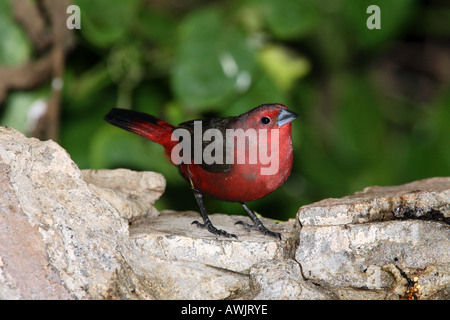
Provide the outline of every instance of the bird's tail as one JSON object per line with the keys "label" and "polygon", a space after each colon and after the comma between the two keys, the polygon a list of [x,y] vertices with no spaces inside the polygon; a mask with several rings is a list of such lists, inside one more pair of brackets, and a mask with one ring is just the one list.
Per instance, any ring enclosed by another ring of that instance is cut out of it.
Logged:
{"label": "bird's tail", "polygon": [[137,134],[141,136],[164,146],[166,151],[170,151],[177,142],[175,141],[171,141],[171,137],[174,126],[166,122],[151,115],[131,110],[114,108],[104,117],[104,120],[115,126]]}

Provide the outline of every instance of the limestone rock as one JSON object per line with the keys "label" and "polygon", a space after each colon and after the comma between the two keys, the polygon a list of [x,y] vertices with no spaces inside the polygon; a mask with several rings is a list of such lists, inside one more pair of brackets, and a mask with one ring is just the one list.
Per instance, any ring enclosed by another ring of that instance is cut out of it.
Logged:
{"label": "limestone rock", "polygon": [[87,182],[89,187],[95,194],[111,203],[122,216],[129,220],[137,219],[144,216],[155,216],[159,214],[155,207],[152,204],[163,194],[165,187],[165,179],[161,174],[153,172],[136,172],[126,169],[118,169],[114,170],[82,170],[83,179]]}
{"label": "limestone rock", "polygon": [[239,239],[218,237],[190,223],[201,218],[197,212],[156,211],[152,205],[163,193],[165,185],[164,177],[156,173],[119,170],[80,171],[65,150],[54,142],[27,138],[13,129],[0,127],[0,299],[313,299],[449,299],[450,268],[449,245],[450,178],[434,178],[394,187],[373,187],[341,199],[328,199],[299,208],[297,219],[281,223],[262,218],[267,227],[282,234],[282,241],[264,236],[254,230],[249,231],[234,223],[239,220],[250,222],[248,217],[213,214],[209,217],[217,227],[236,234]]}
{"label": "limestone rock", "polygon": [[63,149],[53,141],[42,142],[34,138],[29,139],[11,128],[0,127],[0,154],[1,198],[0,257],[1,261],[0,292],[7,298],[33,299],[66,298],[102,298],[111,297],[110,288],[115,287],[122,261],[120,255],[116,253],[117,243],[124,243],[127,235],[127,225],[110,204],[92,193],[82,178],[80,171]]}
{"label": "limestone rock", "polygon": [[165,182],[160,174],[138,173],[127,170],[89,171],[81,172],[62,148],[54,142],[27,138],[13,129],[0,127],[0,197],[0,297],[6,299],[97,299],[114,298],[137,299],[225,299],[256,296],[258,292],[250,288],[249,269],[256,263],[281,259],[293,255],[296,235],[294,221],[278,224],[264,219],[268,227],[282,232],[284,240],[267,239],[257,232],[250,232],[233,223],[250,218],[211,214],[211,219],[219,227],[231,230],[239,236],[239,240],[218,238],[190,224],[201,216],[197,213],[165,212],[159,216],[152,214],[151,204],[162,194]]}
{"label": "limestone rock", "polygon": [[305,281],[302,275],[299,263],[292,259],[266,261],[253,265],[250,271],[250,283],[251,287],[256,287],[258,294],[253,298],[260,300],[269,300],[273,299],[282,300],[324,300],[337,298],[332,293],[324,288],[317,287],[310,281]]}
{"label": "limestone rock", "polygon": [[209,217],[216,227],[235,233],[239,239],[218,238],[207,231],[190,224],[195,220],[199,220],[200,216],[197,212],[185,212],[163,211],[158,217],[148,217],[137,221],[130,226],[130,239],[134,242],[135,250],[138,254],[130,255],[128,263],[134,271],[140,274],[149,288],[151,283],[152,297],[168,299],[223,299],[233,297],[238,297],[249,290],[249,270],[255,264],[265,261],[272,261],[292,256],[294,248],[294,221],[277,224],[267,219],[262,220],[267,227],[282,234],[283,240],[279,241],[244,229],[233,223],[248,218],[240,216],[231,216],[220,214],[213,214]]}
{"label": "limestone rock", "polygon": [[353,195],[337,199],[326,199],[300,208],[298,214],[299,220],[302,226],[337,225],[363,223],[374,221],[383,221],[404,218],[419,218],[433,220],[440,220],[450,222],[450,178],[437,177],[418,181],[398,186],[381,187],[377,186],[366,188],[363,192],[358,192]]}
{"label": "limestone rock", "polygon": [[61,282],[58,273],[53,271],[49,266],[45,245],[42,241],[37,227],[33,226],[29,223],[20,207],[20,203],[8,178],[9,166],[2,162],[2,157],[0,154],[0,194],[2,195],[0,201],[0,299],[66,299],[71,297],[70,293]]}
{"label": "limestone rock", "polygon": [[302,228],[300,234],[300,243],[295,256],[297,261],[301,264],[304,276],[313,281],[320,281],[333,287],[334,292],[341,298],[375,298],[380,299],[406,297],[416,281],[416,290],[411,297],[428,299],[437,294],[449,297],[450,269],[450,256],[449,245],[450,227],[448,223],[450,202],[450,178],[434,178],[393,187],[371,187],[347,197],[339,199],[328,199],[300,208],[298,218]]}
{"label": "limestone rock", "polygon": [[159,217],[142,219],[130,227],[130,237],[141,249],[145,256],[152,255],[162,259],[173,261],[177,260],[184,261],[200,262],[204,264],[234,272],[243,272],[249,269],[252,265],[261,261],[283,259],[292,255],[294,248],[293,221],[277,224],[267,219],[261,219],[268,228],[282,234],[282,241],[267,237],[255,231],[250,231],[233,224],[237,221],[250,218],[239,216],[232,216],[221,214],[211,214],[210,218],[216,227],[235,233],[238,239],[219,238],[205,230],[192,225],[192,221],[200,219],[200,215],[195,212],[185,212],[163,211]]}

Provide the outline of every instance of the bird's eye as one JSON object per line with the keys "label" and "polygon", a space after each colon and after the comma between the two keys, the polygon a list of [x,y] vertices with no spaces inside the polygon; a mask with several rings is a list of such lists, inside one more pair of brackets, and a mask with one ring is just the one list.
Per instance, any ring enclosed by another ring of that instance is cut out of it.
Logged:
{"label": "bird's eye", "polygon": [[268,117],[262,117],[261,119],[261,123],[264,124],[266,124],[270,123],[271,119]]}

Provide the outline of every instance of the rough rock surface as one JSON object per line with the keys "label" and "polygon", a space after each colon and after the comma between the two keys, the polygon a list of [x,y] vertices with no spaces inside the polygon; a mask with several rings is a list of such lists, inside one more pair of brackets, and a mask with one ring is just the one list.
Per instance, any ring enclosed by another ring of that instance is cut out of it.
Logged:
{"label": "rough rock surface", "polygon": [[79,170],[65,150],[52,141],[43,142],[27,138],[13,129],[0,127],[0,299],[302,299],[397,299],[402,298],[449,299],[449,238],[450,178],[434,178],[395,187],[372,187],[348,197],[337,199],[328,199],[300,208],[297,218],[280,224],[267,219],[263,220],[268,227],[282,233],[283,241],[263,237],[259,233],[241,228],[234,222],[250,218],[217,214],[210,215],[215,226],[237,233],[239,240],[218,238],[192,225],[192,221],[201,218],[194,212],[157,211],[152,205],[164,192],[165,182],[161,174],[126,170]]}
{"label": "rough rock surface", "polygon": [[210,216],[216,227],[234,231],[239,240],[218,238],[207,231],[191,225],[192,221],[199,219],[199,214],[195,212],[183,212],[163,211],[160,216],[152,218],[143,218],[130,226],[130,239],[133,244],[134,253],[128,262],[131,268],[138,274],[145,287],[152,288],[152,298],[181,299],[222,299],[235,297],[239,299],[244,293],[250,294],[250,280],[248,274],[253,265],[266,261],[282,260],[293,256],[294,248],[294,221],[279,224],[263,219],[267,227],[282,233],[283,240],[268,239],[260,234],[254,233],[234,225],[238,220],[248,219],[245,217],[214,214]]}
{"label": "rough rock surface", "polygon": [[328,199],[299,208],[298,217],[301,225],[300,242],[294,258],[301,264],[304,277],[311,280],[326,283],[341,298],[376,298],[380,299],[393,298],[422,298],[426,299],[450,297],[449,287],[450,279],[450,229],[449,225],[450,207],[450,178],[433,178],[393,187],[372,187],[340,199]]}
{"label": "rough rock surface", "polygon": [[90,189],[101,198],[107,200],[119,213],[123,217],[131,221],[139,218],[143,216],[157,216],[159,213],[152,204],[161,196],[165,188],[165,180],[162,175],[154,172],[136,172],[125,169],[118,169],[114,170],[82,170],[82,177],[87,182]]}
{"label": "rough rock surface", "polygon": [[109,298],[111,288],[117,283],[118,271],[122,269],[121,260],[117,253],[117,244],[124,243],[127,239],[127,224],[110,204],[92,192],[82,178],[81,172],[68,155],[59,145],[52,141],[42,142],[36,139],[29,139],[10,128],[0,128],[0,152],[1,206],[0,251],[1,266],[0,275],[0,292],[7,298],[42,299],[49,298]]}

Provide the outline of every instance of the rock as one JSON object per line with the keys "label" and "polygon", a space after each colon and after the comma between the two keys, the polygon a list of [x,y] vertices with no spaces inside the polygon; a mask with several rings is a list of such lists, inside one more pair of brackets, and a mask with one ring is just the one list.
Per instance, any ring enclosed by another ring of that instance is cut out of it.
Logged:
{"label": "rock", "polygon": [[449,222],[450,214],[450,178],[433,178],[417,181],[399,186],[380,187],[376,186],[366,188],[363,192],[358,192],[353,195],[337,199],[327,199],[308,205],[301,207],[298,213],[298,217],[302,226],[336,225],[366,223],[372,221],[383,221],[401,218],[420,218],[434,220],[441,220]]}
{"label": "rock", "polygon": [[133,224],[130,228],[130,236],[143,252],[145,256],[152,255],[162,259],[173,261],[177,260],[184,261],[200,262],[204,264],[234,272],[243,272],[256,263],[267,260],[276,260],[292,256],[294,248],[294,237],[292,233],[294,225],[294,221],[277,224],[267,219],[262,218],[263,223],[270,229],[282,234],[282,241],[270,238],[254,231],[252,232],[234,224],[237,220],[250,219],[242,216],[232,216],[221,214],[213,214],[209,217],[218,228],[230,230],[237,235],[238,239],[220,239],[220,246],[218,246],[217,237],[206,230],[198,228],[194,225],[191,225],[192,221],[200,219],[200,215],[195,212],[186,212],[164,211],[158,217],[139,220],[137,224]]}
{"label": "rock", "polygon": [[157,217],[149,217],[139,220],[130,226],[130,238],[134,244],[134,251],[140,253],[131,255],[127,262],[135,272],[139,273],[154,297],[160,299],[224,299],[232,297],[238,297],[249,290],[249,270],[255,264],[265,261],[272,261],[285,258],[293,255],[294,245],[294,221],[277,224],[267,219],[261,219],[269,229],[282,233],[283,241],[266,237],[256,232],[251,232],[233,224],[237,221],[250,218],[217,214],[210,215],[211,220],[216,227],[235,233],[239,239],[218,238],[207,231],[191,225],[192,221],[200,219],[200,215],[195,212],[186,212],[164,211]]}
{"label": "rock", "polygon": [[293,256],[295,242],[294,221],[279,224],[263,219],[267,226],[283,233],[284,241],[267,238],[234,225],[236,221],[250,218],[224,215],[210,215],[216,226],[233,230],[241,240],[217,238],[206,231],[191,225],[192,220],[201,218],[198,213],[163,212],[159,217],[150,205],[162,194],[165,184],[161,175],[152,173],[139,173],[126,170],[86,171],[81,172],[62,148],[54,142],[27,138],[13,129],[0,127],[0,173],[2,191],[0,204],[0,299],[102,299],[120,298],[131,299],[219,299],[251,297],[258,293],[250,288],[249,271],[253,264]]}
{"label": "rock", "polygon": [[371,187],[347,197],[339,199],[328,199],[300,208],[298,218],[302,228],[300,234],[300,243],[295,255],[296,260],[301,264],[304,276],[313,281],[321,281],[332,287],[334,292],[341,298],[361,298],[380,299],[406,297],[410,288],[417,284],[413,297],[427,299],[437,294],[449,297],[450,267],[449,234],[450,178],[433,178],[393,187]]}
{"label": "rock", "polygon": [[274,299],[281,300],[315,300],[319,299],[323,300],[334,299],[335,297],[331,292],[323,288],[318,288],[311,282],[305,281],[302,275],[299,263],[292,259],[265,261],[254,265],[250,270],[250,286],[256,289],[258,293],[253,299],[264,300]]}
{"label": "rock", "polygon": [[157,216],[159,213],[152,204],[163,194],[165,187],[165,179],[161,174],[153,172],[136,172],[125,169],[118,169],[114,170],[82,170],[83,179],[87,182],[90,189],[101,198],[106,200],[125,218],[130,221],[145,216]]}
{"label": "rock", "polygon": [[38,229],[29,223],[20,207],[20,203],[8,178],[9,168],[5,163],[0,162],[0,192],[1,196],[0,207],[0,299],[56,299],[60,298],[64,299],[71,298],[71,294],[62,283],[57,272],[56,272],[49,267],[46,249]]}
{"label": "rock", "polygon": [[79,170],[66,151],[54,142],[27,138],[13,129],[0,127],[0,299],[400,299],[449,299],[449,206],[450,178],[434,178],[394,187],[373,187],[341,199],[328,199],[300,208],[297,219],[279,223],[262,218],[267,227],[282,234],[282,241],[266,237],[255,231],[249,231],[234,223],[239,220],[249,221],[248,217],[213,214],[209,216],[215,225],[237,235],[239,239],[218,237],[190,223],[201,218],[197,212],[157,211],[152,205],[164,192],[165,182],[161,174],[126,170]]}
{"label": "rock", "polygon": [[118,244],[125,243],[128,233],[127,224],[109,203],[92,193],[82,178],[81,172],[65,151],[53,141],[42,142],[34,138],[29,139],[11,128],[0,127],[0,171],[2,183],[1,205],[0,252],[1,265],[0,290],[4,298],[35,299],[64,299],[68,298],[89,299],[107,298],[118,295],[110,290],[116,286],[123,261],[117,249]]}

